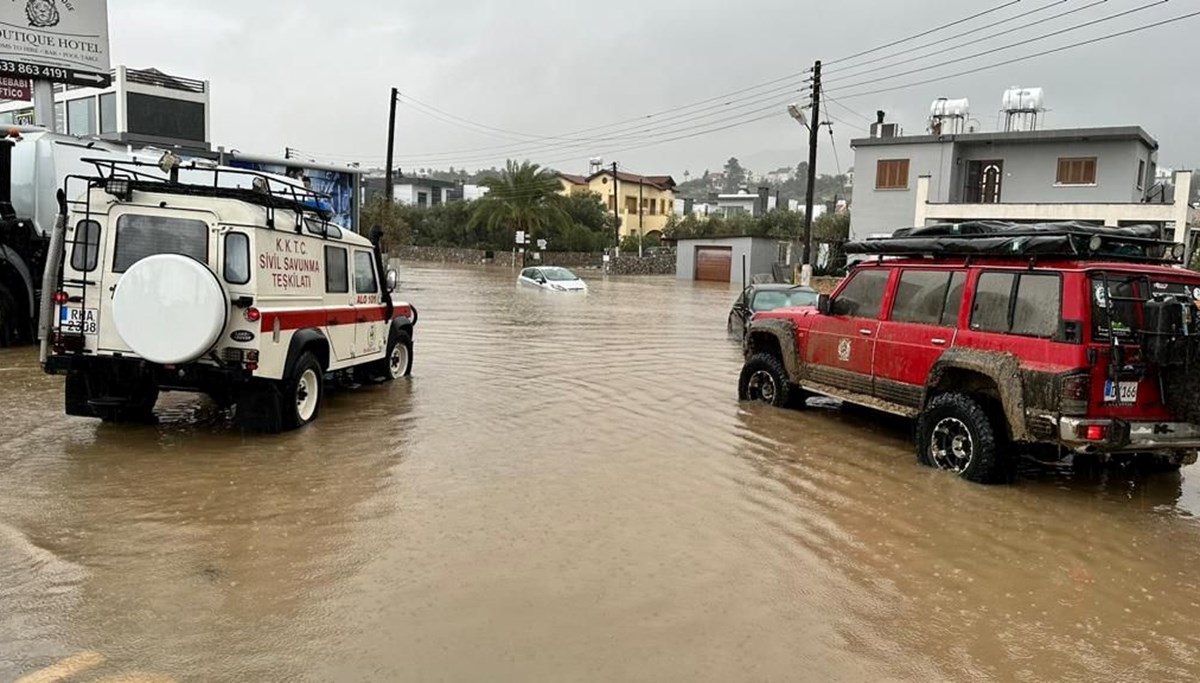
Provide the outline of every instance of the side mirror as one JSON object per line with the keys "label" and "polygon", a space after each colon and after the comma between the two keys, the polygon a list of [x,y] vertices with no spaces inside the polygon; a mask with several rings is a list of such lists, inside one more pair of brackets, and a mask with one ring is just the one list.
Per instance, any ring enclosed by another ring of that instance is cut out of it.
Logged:
{"label": "side mirror", "polygon": [[538,283],[543,285],[547,282],[546,278],[542,276],[538,276],[536,280]]}
{"label": "side mirror", "polygon": [[398,272],[394,269],[389,269],[386,274],[386,285],[389,293],[395,291],[398,283]]}
{"label": "side mirror", "polygon": [[819,294],[817,302],[817,306],[818,312],[822,315],[830,315],[832,308],[832,300],[828,294]]}

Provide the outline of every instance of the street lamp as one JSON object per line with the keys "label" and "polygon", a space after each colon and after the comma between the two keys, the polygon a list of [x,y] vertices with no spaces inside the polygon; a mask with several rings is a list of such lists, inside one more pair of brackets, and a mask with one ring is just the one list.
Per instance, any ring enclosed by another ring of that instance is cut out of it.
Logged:
{"label": "street lamp", "polygon": [[789,115],[807,129],[809,126],[806,115],[801,107],[795,103],[791,103],[787,108]]}
{"label": "street lamp", "polygon": [[787,109],[790,116],[809,131],[809,156],[807,186],[803,234],[802,266],[799,284],[806,285],[810,284],[812,273],[811,248],[812,216],[814,208],[815,176],[816,172],[817,134],[821,124],[816,118],[818,114],[814,101],[814,122],[810,124],[801,106],[795,103],[788,105]]}

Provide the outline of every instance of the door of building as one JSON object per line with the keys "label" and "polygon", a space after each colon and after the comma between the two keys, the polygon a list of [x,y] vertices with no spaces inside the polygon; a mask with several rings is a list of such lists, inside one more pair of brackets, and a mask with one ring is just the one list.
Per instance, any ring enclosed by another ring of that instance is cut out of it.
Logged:
{"label": "door of building", "polygon": [[969,162],[966,187],[966,203],[978,203],[989,204],[1000,203],[1003,180],[1003,160],[978,160]]}
{"label": "door of building", "polygon": [[732,252],[732,247],[696,247],[695,258],[695,280],[705,281],[726,282],[731,282]]}

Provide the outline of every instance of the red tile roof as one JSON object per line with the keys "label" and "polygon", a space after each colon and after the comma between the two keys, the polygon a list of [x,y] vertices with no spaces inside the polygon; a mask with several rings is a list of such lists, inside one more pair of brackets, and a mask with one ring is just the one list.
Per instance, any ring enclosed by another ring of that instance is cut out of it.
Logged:
{"label": "red tile roof", "polygon": [[[673,191],[677,183],[668,175],[652,176],[644,176],[627,172],[617,171],[617,179],[623,183],[643,183],[662,191]],[[612,175],[612,170],[606,170],[595,173],[587,178],[588,182],[598,177]]]}
{"label": "red tile roof", "polygon": [[559,173],[560,178],[574,185],[587,185],[589,181],[587,177],[576,175],[563,173]]}

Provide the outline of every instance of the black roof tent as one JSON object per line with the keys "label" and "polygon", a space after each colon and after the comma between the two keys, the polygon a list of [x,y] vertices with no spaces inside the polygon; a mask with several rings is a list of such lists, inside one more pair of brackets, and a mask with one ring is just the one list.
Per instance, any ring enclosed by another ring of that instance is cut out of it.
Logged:
{"label": "black roof tent", "polygon": [[996,221],[979,221],[900,229],[891,237],[846,243],[846,253],[876,256],[937,257],[955,256],[1005,258],[1089,258],[1149,263],[1181,263],[1185,254],[1183,245],[1162,239],[1161,228],[1151,225],[1108,227],[1076,222],[1035,223],[1027,224]]}

